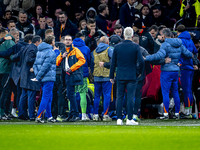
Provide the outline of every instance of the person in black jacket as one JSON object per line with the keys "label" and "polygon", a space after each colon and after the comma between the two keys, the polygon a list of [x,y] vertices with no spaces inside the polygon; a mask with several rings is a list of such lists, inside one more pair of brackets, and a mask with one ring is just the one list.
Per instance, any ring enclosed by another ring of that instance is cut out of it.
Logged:
{"label": "person in black jacket", "polygon": [[120,10],[119,19],[120,19],[120,23],[124,28],[127,27],[131,27],[133,22],[135,21],[135,17],[134,2],[136,1],[132,0],[127,0],[127,3],[122,6]]}
{"label": "person in black jacket", "polygon": [[24,35],[28,34],[32,34],[35,35],[35,27],[32,25],[34,24],[32,24],[27,20],[28,18],[28,14],[24,11],[20,11],[19,14],[19,20],[16,24],[16,28],[21,31],[24,32]]}
{"label": "person in black jacket", "polygon": [[132,26],[133,29],[136,34],[139,35],[140,39],[140,41],[139,45],[143,47],[151,54],[153,54],[154,50],[154,41],[153,39],[146,28],[143,29],[142,26],[142,21],[139,19],[135,21]]}
{"label": "person in black jacket", "polygon": [[45,16],[40,16],[39,19],[38,23],[39,21],[39,25],[36,26],[36,35],[39,35],[42,39],[42,41],[45,37],[45,31],[48,29],[53,29],[47,25],[46,21]]}
{"label": "person in black jacket", "polygon": [[159,5],[157,5],[152,8],[153,14],[153,16],[150,16],[146,18],[144,23],[146,27],[149,27],[155,24],[155,25],[160,26],[160,25],[164,25],[168,27],[172,27],[173,25],[173,24],[170,18],[167,16],[166,15],[162,9],[163,8]]}
{"label": "person in black jacket", "polygon": [[168,0],[167,3],[165,11],[167,15],[171,18],[173,18],[177,20],[181,17],[179,15],[180,5],[179,1],[175,0]]}
{"label": "person in black jacket", "polygon": [[[112,58],[112,61],[110,71],[110,79],[111,83],[114,83],[114,73],[117,66],[117,72],[116,76],[117,86],[118,91],[117,94],[117,125],[121,125],[123,124],[122,119],[122,107],[124,96],[125,89],[127,89],[127,104],[128,118],[126,124],[127,125],[138,125],[138,123],[133,120],[133,109],[134,105],[133,102],[135,94],[135,92],[137,84],[137,69],[138,67],[139,69],[139,76],[141,75],[144,68],[144,62],[143,58],[141,54],[139,45],[132,42],[133,33],[134,33],[133,29],[129,27],[127,27],[124,31],[124,33],[125,41],[115,46]],[[137,63],[139,64],[137,68],[137,66]]]}
{"label": "person in black jacket", "polygon": [[95,20],[90,18],[91,19],[88,19],[87,23],[87,27],[85,29],[80,31],[81,33],[85,35],[85,40],[86,46],[88,46],[90,48],[91,52],[97,47],[97,42],[102,36],[106,36],[106,34],[101,30],[96,27],[96,22]]}
{"label": "person in black jacket", "polygon": [[42,40],[40,36],[34,36],[32,40],[32,43],[24,47],[23,49],[13,56],[12,60],[17,62],[18,60],[21,65],[20,70],[20,87],[22,88],[22,92],[19,103],[19,109],[18,107],[19,112],[18,115],[18,119],[23,119],[23,120],[27,118],[27,111],[26,107],[27,103],[27,99],[28,99],[28,103],[29,117],[30,121],[35,121],[35,108],[34,104],[36,99],[36,91],[40,91],[40,83],[38,82],[32,81],[31,79],[35,78],[35,75],[33,71],[33,65],[35,61],[36,57],[37,50],[37,46],[42,42]]}
{"label": "person in black jacket", "polygon": [[120,10],[124,3],[123,4],[122,0],[118,0],[114,2],[114,6],[113,4],[111,8],[110,19],[112,21],[120,19],[119,18],[119,16]]}
{"label": "person in black jacket", "polygon": [[13,21],[17,22],[17,19],[14,17],[12,17],[12,12],[10,10],[6,10],[4,13],[4,15],[2,19],[3,23],[3,25],[2,23],[3,27],[7,27],[7,22],[11,20],[15,20]]}
{"label": "person in black jacket", "polygon": [[62,11],[59,16],[59,24],[57,24],[54,30],[54,34],[56,38],[56,41],[60,41],[61,37],[67,35],[71,35],[72,37],[73,38],[74,38],[76,33],[78,33],[78,29],[76,25],[71,22],[68,18],[66,13],[63,11]]}
{"label": "person in black jacket", "polygon": [[107,23],[106,19],[107,21],[107,17],[109,14],[109,10],[107,5],[105,4],[101,4],[100,6],[99,4],[98,11],[99,9],[99,14],[96,19],[96,23],[97,27],[103,31],[103,32],[108,33],[107,27]]}

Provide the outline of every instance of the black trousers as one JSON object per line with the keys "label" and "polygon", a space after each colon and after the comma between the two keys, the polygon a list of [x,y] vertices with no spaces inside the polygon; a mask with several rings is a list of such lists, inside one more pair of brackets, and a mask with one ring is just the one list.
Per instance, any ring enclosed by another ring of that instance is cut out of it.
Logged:
{"label": "black trousers", "polygon": [[138,81],[135,94],[135,102],[134,107],[133,114],[137,115],[138,111],[141,106],[142,91],[142,87],[143,87],[144,80],[140,80],[142,81]]}
{"label": "black trousers", "polygon": [[54,82],[53,93],[52,108],[52,114],[55,119],[57,116],[58,115],[64,115],[65,113],[65,87],[63,87],[63,86],[60,79],[60,75],[56,75],[56,81]]}
{"label": "black trousers", "polygon": [[[199,108],[200,102],[200,94],[198,90],[199,86],[200,88],[199,81],[199,75],[198,71],[195,71],[194,73],[192,87],[196,100],[196,101],[198,112],[200,112],[200,106]],[[191,107],[193,108],[193,112],[195,112],[195,107]],[[196,106],[194,104],[196,103],[193,103],[193,106]]]}
{"label": "black trousers", "polygon": [[[8,101],[9,101],[11,96],[11,92],[10,79],[9,74],[0,74],[0,109],[3,110],[2,113],[5,112],[8,112],[8,110],[6,110],[6,105],[7,107]],[[4,114],[0,114],[2,115]]]}
{"label": "black trousers", "polygon": [[137,81],[133,80],[118,80],[117,83],[117,117],[118,119],[122,119],[122,111],[124,96],[125,90],[127,90],[127,105],[126,103],[127,109],[128,118],[130,121],[133,117],[134,100],[135,93],[137,85]]}
{"label": "black trousers", "polygon": [[22,93],[22,88],[20,86],[20,81],[18,81],[17,85],[13,84],[11,85],[13,85],[12,90],[14,94],[14,104],[13,108],[19,108],[19,103],[20,97]]}

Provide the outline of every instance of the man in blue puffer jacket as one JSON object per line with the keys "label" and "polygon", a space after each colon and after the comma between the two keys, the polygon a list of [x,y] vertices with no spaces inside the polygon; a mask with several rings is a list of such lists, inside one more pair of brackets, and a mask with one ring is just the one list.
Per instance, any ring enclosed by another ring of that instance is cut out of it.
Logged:
{"label": "man in blue puffer jacket", "polygon": [[82,114],[82,120],[85,121],[89,119],[86,115],[87,104],[86,93],[88,92],[88,88],[87,79],[89,75],[89,71],[88,66],[90,65],[91,57],[90,51],[89,47],[86,46],[84,41],[85,37],[82,33],[77,33],[75,36],[75,38],[73,42],[74,47],[76,47],[82,52],[84,56],[86,61],[84,65],[83,66],[83,85],[79,85],[75,87],[79,89],[75,90],[75,91],[79,90],[78,91],[80,94],[81,99],[80,103]]}
{"label": "man in blue puffer jacket", "polygon": [[[186,118],[192,118],[192,109],[193,103],[192,86],[192,82],[194,73],[193,60],[190,58],[186,58],[183,56],[181,56],[180,60],[179,60],[181,72],[181,85],[183,90],[184,96],[185,112],[185,116],[182,117]],[[191,37],[189,33],[190,32],[185,31],[185,26],[183,25],[179,25],[177,28],[178,32],[177,30],[178,38],[180,38],[182,40],[183,46],[187,48],[193,55],[195,55],[197,54],[197,50],[192,40],[191,41]]]}
{"label": "man in blue puffer jacket", "polygon": [[167,119],[169,118],[168,114],[169,110],[169,92],[171,91],[172,94],[174,99],[175,105],[175,116],[178,120],[179,116],[180,106],[180,99],[178,91],[178,76],[179,66],[177,65],[181,56],[181,54],[188,58],[192,58],[192,53],[186,49],[183,45],[181,40],[180,39],[172,38],[172,34],[171,30],[166,28],[166,29],[163,30],[162,33],[165,39],[165,41],[161,46],[160,50],[157,53],[146,57],[146,61],[154,61],[162,59],[167,57],[171,58],[171,63],[161,65],[161,75],[160,79],[161,83],[161,88],[163,97],[164,111],[164,116],[159,118],[162,119]]}
{"label": "man in blue puffer jacket", "polygon": [[55,37],[53,36],[47,36],[43,42],[38,46],[38,50],[35,62],[33,66],[34,72],[36,76],[36,81],[39,81],[41,84],[42,89],[43,93],[41,102],[39,108],[36,120],[35,121],[39,123],[43,123],[45,122],[41,119],[42,113],[43,115],[44,110],[46,110],[46,114],[45,114],[48,119],[46,120],[49,122],[54,122],[57,120],[53,119],[51,112],[52,94],[54,83],[56,80],[56,55],[54,51],[53,52],[53,47],[55,44]]}

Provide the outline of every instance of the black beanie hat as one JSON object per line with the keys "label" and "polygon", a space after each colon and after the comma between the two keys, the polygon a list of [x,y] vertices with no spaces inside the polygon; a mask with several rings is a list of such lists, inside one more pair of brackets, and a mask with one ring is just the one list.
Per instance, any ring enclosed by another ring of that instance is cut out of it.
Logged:
{"label": "black beanie hat", "polygon": [[139,19],[135,21],[134,22],[132,26],[134,26],[140,29],[142,29],[142,21]]}

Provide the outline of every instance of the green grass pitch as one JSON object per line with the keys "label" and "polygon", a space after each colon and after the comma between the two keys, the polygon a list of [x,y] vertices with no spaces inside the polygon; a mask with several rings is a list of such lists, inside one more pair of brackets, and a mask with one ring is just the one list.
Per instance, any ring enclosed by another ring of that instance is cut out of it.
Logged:
{"label": "green grass pitch", "polygon": [[188,121],[169,121],[147,120],[142,120],[139,126],[116,126],[116,121],[111,122],[107,123],[103,122],[85,122],[71,123],[41,124],[37,124],[33,122],[0,122],[0,150],[35,150],[39,149],[44,150],[97,150],[95,149],[104,150],[146,150],[196,150],[200,149],[200,120]]}

